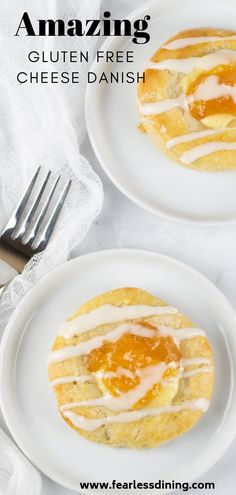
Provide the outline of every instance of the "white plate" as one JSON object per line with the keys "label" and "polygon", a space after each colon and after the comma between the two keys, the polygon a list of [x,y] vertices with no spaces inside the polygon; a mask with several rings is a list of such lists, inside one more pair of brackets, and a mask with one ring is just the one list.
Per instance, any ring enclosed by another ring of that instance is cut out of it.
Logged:
{"label": "white plate", "polygon": [[[1,349],[0,379],[2,408],[6,422],[15,440],[29,459],[51,478],[69,488],[83,492],[79,487],[79,481],[127,481],[156,482],[160,479],[168,481],[187,481],[198,477],[215,463],[229,446],[236,432],[236,392],[233,388],[233,377],[235,373],[235,363],[232,358],[236,353],[235,312],[223,296],[211,282],[187,266],[170,258],[150,252],[131,250],[110,250],[87,255],[69,262],[52,273],[39,283],[24,299],[12,317],[5,334]],[[79,306],[87,300],[108,290],[124,286],[141,287],[165,300],[170,304],[176,306],[192,319],[199,326],[205,329],[213,346],[216,364],[216,381],[213,397],[209,410],[193,429],[186,434],[159,448],[136,451],[108,447],[87,441],[68,427],[59,415],[54,397],[49,395],[48,388],[46,359],[57,332],[58,325]],[[121,490],[108,490],[112,495],[121,493]],[[130,490],[131,495],[138,490]],[[191,464],[188,459],[191,451]]]}
{"label": "white plate", "polygon": [[[236,222],[236,171],[215,173],[199,172],[185,168],[173,162],[157,149],[147,136],[138,131],[137,126],[139,119],[136,101],[136,84],[87,84],[86,107],[87,125],[91,143],[100,162],[107,174],[120,190],[136,203],[154,213],[180,221],[210,224],[219,224],[227,222]],[[145,63],[162,43],[172,35],[186,28],[206,26],[235,29],[235,0],[157,0],[144,6],[130,16],[131,20],[150,14],[152,19],[150,27],[151,41],[145,45],[136,45],[124,38],[109,38],[101,49],[105,50],[133,50],[135,63],[131,64],[117,64],[95,63],[91,70],[99,75],[103,72],[142,71]]]}

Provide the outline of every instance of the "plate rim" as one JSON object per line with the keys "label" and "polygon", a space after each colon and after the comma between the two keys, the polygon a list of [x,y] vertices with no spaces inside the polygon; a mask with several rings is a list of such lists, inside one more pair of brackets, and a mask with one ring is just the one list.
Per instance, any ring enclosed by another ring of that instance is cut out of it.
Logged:
{"label": "plate rim", "polygon": [[[89,489],[82,489],[77,487],[71,482],[44,465],[38,460],[36,454],[31,455],[18,437],[17,428],[15,428],[13,423],[8,416],[8,410],[5,406],[3,397],[5,393],[3,384],[4,382],[4,352],[7,345],[10,334],[16,323],[17,318],[24,310],[24,306],[27,306],[32,297],[32,292],[35,297],[48,279],[53,279],[57,276],[60,276],[67,267],[85,262],[91,258],[99,258],[99,257],[127,255],[131,256],[136,255],[155,258],[161,261],[173,264],[177,267],[186,271],[199,279],[208,285],[208,287],[214,289],[216,293],[231,312],[236,322],[236,311],[234,308],[217,286],[203,274],[189,265],[172,257],[150,250],[127,248],[114,248],[91,252],[72,259],[64,263],[44,276],[23,298],[14,311],[8,323],[0,345],[0,387],[1,393],[0,400],[1,410],[8,429],[17,445],[30,462],[44,474],[57,483],[64,487],[86,495],[94,495],[94,491]],[[211,451],[211,459],[205,466],[199,465],[197,471],[195,468],[195,474],[190,472],[185,481],[190,483],[207,472],[216,464],[230,446],[236,435],[236,424],[234,420],[233,427],[230,421],[231,428],[228,427],[224,440],[213,453]],[[228,410],[232,409],[236,412],[236,391],[231,393],[230,405]],[[103,495],[107,492],[100,489],[96,490],[99,495]],[[173,490],[160,491],[161,495],[173,492]],[[117,493],[117,491],[110,490],[112,495]],[[236,334],[232,334],[236,344]],[[20,337],[24,336],[21,330]],[[121,494],[124,490],[118,490]],[[14,355],[18,352],[16,348]]]}
{"label": "plate rim", "polygon": [[[99,163],[108,177],[121,193],[122,193],[138,206],[160,218],[177,223],[188,225],[212,227],[217,227],[225,225],[236,225],[236,211],[233,217],[229,217],[224,219],[202,219],[192,216],[191,219],[189,217],[173,212],[168,212],[160,207],[156,207],[149,204],[148,200],[143,199],[137,194],[131,191],[129,187],[124,184],[123,181],[116,177],[116,174],[111,171],[107,162],[103,157],[96,140],[96,130],[93,108],[91,103],[94,90],[97,87],[87,82],[85,96],[85,116],[87,132],[94,152]],[[158,3],[161,10],[164,4],[166,5],[164,11],[168,11],[172,3],[176,5],[175,0],[150,0],[129,13],[125,18],[132,20],[137,16],[145,13],[150,8],[158,7]],[[111,38],[107,38],[98,50],[106,51],[112,45],[115,43],[115,39]],[[103,61],[97,62],[94,60],[90,68],[91,71],[96,72],[98,67],[106,65]],[[181,0],[182,2],[186,2],[188,0]],[[162,11],[159,15],[163,15]]]}

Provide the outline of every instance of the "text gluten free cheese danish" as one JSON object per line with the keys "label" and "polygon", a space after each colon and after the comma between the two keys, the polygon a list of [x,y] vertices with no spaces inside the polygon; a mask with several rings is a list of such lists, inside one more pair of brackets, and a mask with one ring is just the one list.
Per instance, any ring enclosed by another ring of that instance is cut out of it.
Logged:
{"label": "text gluten free cheese danish", "polygon": [[138,102],[141,119],[141,129],[148,134],[155,144],[171,158],[184,166],[198,170],[217,171],[236,169],[236,32],[209,28],[198,28],[184,31],[174,36],[163,44],[146,64],[145,71],[145,81],[140,83],[138,87]]}
{"label": "text gluten free cheese danish", "polygon": [[213,354],[205,332],[195,326],[175,308],[166,304],[143,290],[134,288],[122,288],[103,294],[85,304],[61,326],[48,360],[49,380],[56,397],[60,414],[69,426],[91,441],[103,443],[112,446],[124,446],[132,448],[154,447],[183,433],[190,429],[208,408],[213,386],[214,372]]}

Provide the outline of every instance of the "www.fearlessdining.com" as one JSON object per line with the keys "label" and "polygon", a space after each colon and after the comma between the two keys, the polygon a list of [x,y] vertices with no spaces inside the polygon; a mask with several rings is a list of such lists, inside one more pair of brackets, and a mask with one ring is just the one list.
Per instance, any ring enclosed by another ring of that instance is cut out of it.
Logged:
{"label": "www.fearlessdining.com", "polygon": [[195,482],[191,483],[185,482],[177,482],[173,480],[171,482],[167,482],[163,480],[159,480],[155,482],[139,482],[135,480],[131,482],[120,482],[116,480],[111,481],[113,482],[81,482],[79,487],[83,490],[109,490],[113,489],[124,490],[129,490],[133,489],[142,490],[179,490],[186,491],[199,489],[200,490],[215,490],[215,484],[212,482]]}

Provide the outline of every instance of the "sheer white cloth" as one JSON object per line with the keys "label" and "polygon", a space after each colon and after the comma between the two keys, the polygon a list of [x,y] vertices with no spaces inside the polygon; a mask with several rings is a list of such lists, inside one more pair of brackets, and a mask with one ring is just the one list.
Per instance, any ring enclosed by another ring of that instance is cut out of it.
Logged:
{"label": "sheer white cloth", "polygon": [[[53,237],[46,251],[31,260],[22,275],[17,276],[0,297],[0,338],[14,309],[27,291],[43,276],[51,270],[67,260],[72,250],[85,236],[92,222],[101,210],[103,195],[101,182],[86,159],[80,153],[79,146],[85,133],[84,102],[86,79],[85,74],[89,67],[86,63],[74,64],[30,63],[27,57],[29,51],[68,50],[88,51],[91,62],[97,38],[58,38],[14,36],[23,13],[28,12],[33,23],[40,19],[70,18],[89,19],[99,17],[100,0],[21,0],[1,0],[0,9],[0,30],[1,38],[0,61],[0,231],[2,230],[34,171],[40,165],[64,176],[72,178],[73,184]],[[36,495],[40,493],[40,477],[37,472],[5,436],[0,433],[0,495]],[[80,71],[80,83],[72,85],[28,84],[19,85],[16,81],[16,73],[21,72],[37,71]]]}

